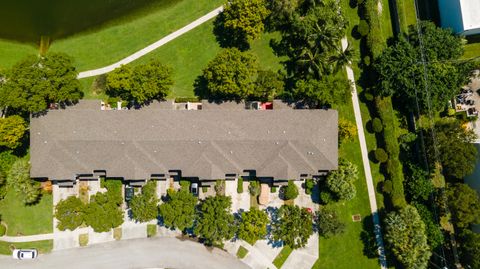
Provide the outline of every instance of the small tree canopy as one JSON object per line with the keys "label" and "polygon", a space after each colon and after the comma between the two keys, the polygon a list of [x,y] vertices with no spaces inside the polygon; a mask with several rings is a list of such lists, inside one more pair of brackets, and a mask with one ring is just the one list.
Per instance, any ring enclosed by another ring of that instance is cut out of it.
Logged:
{"label": "small tree canopy", "polygon": [[282,186],[283,196],[284,200],[290,200],[294,199],[299,196],[297,195],[299,194],[297,186],[294,184],[293,180],[289,180],[288,183],[288,185],[284,186]]}
{"label": "small tree canopy", "polygon": [[156,182],[153,180],[149,180],[147,184],[142,187],[142,193],[139,195],[135,195],[130,202],[130,206],[132,214],[132,218],[140,222],[146,222],[157,218],[158,212],[157,205],[159,201],[157,197],[156,190]]}
{"label": "small tree canopy", "polygon": [[480,268],[480,234],[471,231],[466,228],[461,235],[461,242],[460,253],[462,264],[467,268],[471,268],[476,269]]}
{"label": "small tree canopy", "polygon": [[397,212],[390,213],[385,220],[386,228],[385,238],[397,260],[407,269],[426,268],[431,254],[427,241],[427,237],[425,231],[425,225],[421,219],[416,209],[412,206],[408,205]]}
{"label": "small tree canopy", "polygon": [[0,146],[4,146],[13,149],[21,145],[21,139],[23,138],[24,134],[27,129],[27,124],[23,118],[17,115],[4,118],[0,118]]}
{"label": "small tree canopy", "polygon": [[56,205],[55,210],[55,218],[57,218],[58,222],[57,228],[62,231],[64,231],[68,229],[73,231],[77,228],[82,224],[84,220],[85,210],[86,205],[78,198],[74,196],[71,196],[66,199],[61,201]]}
{"label": "small tree canopy", "polygon": [[266,212],[252,207],[250,211],[242,212],[241,217],[241,222],[239,226],[238,235],[239,238],[253,245],[256,241],[264,238],[267,234],[267,225],[270,221]]}
{"label": "small tree canopy", "polygon": [[452,212],[453,217],[456,225],[461,228],[465,228],[474,223],[478,223],[480,220],[480,201],[478,193],[472,188],[465,184],[458,183],[451,185],[447,186],[447,192],[448,202],[449,208]]}
{"label": "small tree canopy", "polygon": [[33,181],[30,177],[30,165],[26,159],[19,159],[14,162],[9,171],[7,177],[7,182],[9,186],[22,196],[22,199],[25,204],[32,204],[38,201],[40,194],[40,187],[38,182]]}
{"label": "small tree canopy", "polygon": [[123,222],[123,211],[119,207],[122,201],[120,196],[120,201],[118,198],[118,194],[115,189],[107,189],[107,193],[98,193],[90,197],[90,202],[85,210],[85,223],[93,228],[94,232],[107,232],[114,228],[120,226]]}
{"label": "small tree canopy", "polygon": [[231,203],[231,197],[219,195],[220,196],[210,196],[205,199],[200,206],[199,216],[197,224],[195,228],[195,234],[201,238],[206,245],[219,246],[223,244],[223,240],[228,240],[232,238],[236,231],[236,227],[233,215],[230,213]]}
{"label": "small tree canopy", "polygon": [[176,228],[183,232],[187,229],[192,227],[194,223],[195,215],[195,207],[197,203],[197,198],[187,190],[174,191],[169,189],[167,192],[167,201],[163,203],[159,206],[159,212],[162,218],[164,223],[167,227],[171,227]]}
{"label": "small tree canopy", "polygon": [[289,246],[294,249],[304,247],[308,241],[309,237],[313,234],[313,227],[312,216],[307,210],[303,208],[303,209],[295,205],[282,205],[278,211],[278,219],[272,226],[273,230],[272,232],[274,240],[282,241],[284,244]]}
{"label": "small tree canopy", "polygon": [[326,76],[319,80],[298,80],[293,93],[295,98],[304,102],[310,107],[317,108],[324,106],[331,106],[334,104],[338,104],[345,103],[351,94],[351,86],[348,80],[342,77]]}
{"label": "small tree canopy", "polygon": [[345,230],[345,224],[339,220],[338,216],[337,216],[336,212],[331,209],[327,208],[323,208],[317,212],[317,222],[319,234],[324,237],[328,238],[333,235],[337,235],[343,233]]}
{"label": "small tree canopy", "polygon": [[350,200],[354,198],[356,194],[356,190],[353,182],[357,180],[358,176],[358,171],[357,166],[345,160],[341,159],[339,163],[338,170],[332,171],[327,177],[327,186],[332,193],[335,194],[336,198],[340,200]]}

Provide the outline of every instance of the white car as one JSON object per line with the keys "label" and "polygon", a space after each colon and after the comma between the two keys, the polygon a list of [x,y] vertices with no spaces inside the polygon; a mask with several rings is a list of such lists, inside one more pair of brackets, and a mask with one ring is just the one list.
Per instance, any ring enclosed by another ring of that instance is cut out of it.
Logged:
{"label": "white car", "polygon": [[35,259],[38,255],[38,253],[36,249],[15,249],[14,251],[13,249],[12,257],[15,259],[24,260],[31,259]]}
{"label": "white car", "polygon": [[198,183],[192,183],[191,186],[191,192],[194,196],[198,196]]}

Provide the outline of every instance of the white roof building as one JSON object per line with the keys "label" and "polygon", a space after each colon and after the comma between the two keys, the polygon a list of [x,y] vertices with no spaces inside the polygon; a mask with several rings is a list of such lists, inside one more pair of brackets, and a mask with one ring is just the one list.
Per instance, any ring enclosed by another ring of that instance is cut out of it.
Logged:
{"label": "white roof building", "polygon": [[465,35],[469,35],[480,34],[480,0],[439,0],[439,5],[441,21],[442,28],[451,28],[455,33]]}

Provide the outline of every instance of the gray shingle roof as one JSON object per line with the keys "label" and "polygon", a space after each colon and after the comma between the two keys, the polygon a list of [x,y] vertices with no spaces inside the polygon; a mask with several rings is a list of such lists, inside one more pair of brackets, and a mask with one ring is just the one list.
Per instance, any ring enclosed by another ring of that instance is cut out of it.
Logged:
{"label": "gray shingle roof", "polygon": [[225,178],[225,174],[245,175],[244,170],[255,170],[257,176],[272,177],[279,179],[299,178],[301,174],[316,175],[321,170],[332,170],[337,168],[338,162],[338,116],[336,110],[221,110],[182,111],[174,110],[142,110],[112,111],[67,109],[50,111],[44,116],[31,119],[31,176],[35,178],[46,177],[52,179],[72,179],[77,174],[90,174],[95,170],[107,170],[107,176],[129,179],[148,179],[153,174],[168,174],[169,170],[181,170],[184,177],[198,177],[202,179],[214,179]]}

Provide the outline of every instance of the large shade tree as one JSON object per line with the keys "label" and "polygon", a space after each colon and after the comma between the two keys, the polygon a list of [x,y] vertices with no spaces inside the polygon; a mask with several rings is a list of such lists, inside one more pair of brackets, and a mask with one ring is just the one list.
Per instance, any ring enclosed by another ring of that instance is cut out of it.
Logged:
{"label": "large shade tree", "polygon": [[235,48],[229,48],[221,51],[207,66],[203,71],[203,75],[196,81],[196,88],[197,94],[203,98],[214,99],[224,99],[237,100],[246,98],[253,93],[258,69],[258,63],[257,59],[253,54],[246,52],[242,52]]}
{"label": "large shade tree", "polygon": [[45,56],[30,56],[16,64],[11,69],[6,71],[3,84],[0,88],[0,109],[7,115],[9,108],[23,112],[39,112],[45,110],[50,103],[55,103],[66,104],[77,101],[82,98],[82,93],[80,89],[80,84],[77,78],[78,73],[73,65],[72,59],[67,55],[59,53],[50,53]]}
{"label": "large shade tree", "polygon": [[474,172],[476,160],[477,150],[472,142],[474,142],[476,138],[475,133],[471,130],[467,130],[461,125],[459,121],[446,119],[436,123],[434,137],[429,129],[426,131],[428,134],[426,139],[429,159],[434,160],[438,159],[441,163],[444,169],[445,176],[460,179]]}
{"label": "large shade tree", "polygon": [[182,190],[176,191],[168,189],[167,194],[167,200],[159,206],[159,213],[163,220],[164,224],[168,227],[176,228],[183,232],[187,229],[193,226],[196,214],[195,209],[197,202],[197,198],[187,190]]}
{"label": "large shade tree", "polygon": [[222,46],[227,47],[233,46],[239,48],[247,48],[249,43],[259,37],[264,30],[264,21],[269,12],[266,7],[265,0],[230,0],[225,3],[223,12],[217,17],[215,33]]}
{"label": "large shade tree", "polygon": [[478,223],[480,220],[480,199],[478,193],[473,189],[467,185],[462,183],[456,183],[458,184],[448,185],[446,194],[447,193],[449,209],[452,211],[452,216],[457,227],[464,228],[468,227],[471,223]]}
{"label": "large shade tree", "polygon": [[[337,61],[341,59],[344,53],[340,45],[340,41],[345,35],[345,31],[347,27],[347,21],[341,12],[338,1],[332,0],[327,0],[323,1],[304,1],[312,3],[304,3],[304,7],[294,13],[288,27],[281,28],[281,40],[273,42],[274,49],[277,55],[282,56],[287,56],[285,63],[286,68],[289,76],[298,79],[309,79],[307,78],[319,79],[324,75],[333,73],[338,70]],[[287,11],[285,16],[290,16],[289,11]]]}
{"label": "large shade tree", "polygon": [[406,104],[413,110],[416,106],[417,97],[421,109],[425,111],[430,108],[436,111],[443,109],[448,101],[457,93],[460,86],[468,81],[471,65],[464,62],[456,61],[463,55],[463,47],[461,38],[455,35],[448,29],[437,28],[432,22],[420,22],[420,27],[411,27],[408,36],[400,36],[394,45],[387,48],[379,57],[374,66],[380,82],[378,90],[381,95],[386,96],[392,95],[400,100],[407,100]]}
{"label": "large shade tree", "polygon": [[236,227],[234,217],[230,212],[231,204],[231,197],[219,195],[220,196],[212,196],[207,198],[201,203],[199,213],[198,221],[196,226],[194,232],[206,245],[220,246],[223,245],[223,240],[228,240],[232,238],[236,231]]}
{"label": "large shade tree", "polygon": [[399,262],[407,269],[412,269],[427,268],[428,262],[431,255],[430,249],[427,243],[427,238],[425,229],[425,225],[417,211],[414,207],[409,205],[398,211],[388,214],[385,220],[385,238],[391,250]]}
{"label": "large shade tree", "polygon": [[138,104],[144,104],[156,99],[159,100],[163,99],[170,93],[170,88],[173,84],[172,76],[173,72],[170,67],[156,60],[153,60],[146,64],[133,67],[128,66],[122,66],[107,75],[106,83],[107,87],[107,93],[111,96],[119,97],[124,100]]}
{"label": "large shade tree", "polygon": [[280,241],[294,249],[304,247],[308,241],[309,237],[313,234],[313,226],[312,215],[305,208],[301,208],[295,205],[282,205],[278,211],[278,220],[275,221],[272,226],[273,230],[272,232],[274,240]]}
{"label": "large shade tree", "polygon": [[93,228],[94,232],[107,232],[116,227],[120,226],[123,222],[123,212],[120,207],[119,207],[122,201],[120,194],[120,199],[118,199],[118,194],[114,194],[112,190],[109,190],[105,193],[98,193],[90,197],[90,202],[85,210],[85,223]]}

